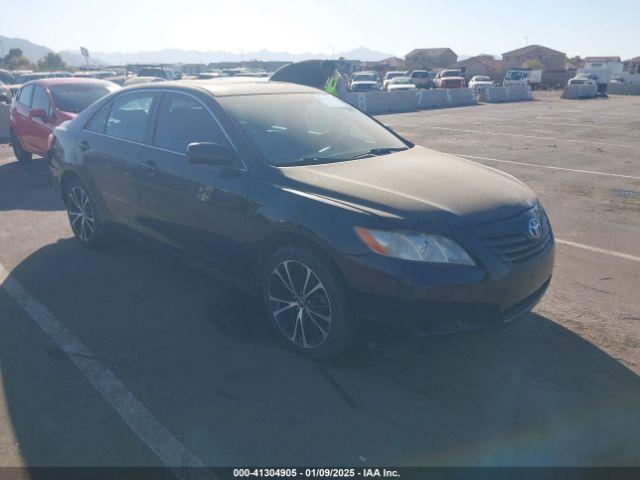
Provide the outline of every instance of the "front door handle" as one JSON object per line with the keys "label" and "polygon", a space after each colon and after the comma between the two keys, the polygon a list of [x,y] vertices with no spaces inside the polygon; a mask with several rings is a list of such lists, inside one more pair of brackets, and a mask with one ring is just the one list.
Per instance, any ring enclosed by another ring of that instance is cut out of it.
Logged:
{"label": "front door handle", "polygon": [[142,167],[145,172],[149,175],[151,176],[155,175],[158,169],[157,166],[156,162],[152,160],[147,160],[142,162],[141,163]]}
{"label": "front door handle", "polygon": [[90,147],[89,143],[85,140],[79,143],[79,149],[83,152],[89,151]]}

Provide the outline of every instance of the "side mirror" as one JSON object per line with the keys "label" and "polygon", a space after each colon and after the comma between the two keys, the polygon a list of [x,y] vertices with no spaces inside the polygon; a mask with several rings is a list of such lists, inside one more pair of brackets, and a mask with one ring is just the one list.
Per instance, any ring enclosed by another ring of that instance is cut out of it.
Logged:
{"label": "side mirror", "polygon": [[215,143],[201,142],[199,143],[192,143],[187,146],[187,158],[189,162],[194,164],[217,165],[234,165],[234,159],[232,154],[227,147]]}
{"label": "side mirror", "polygon": [[48,116],[44,109],[37,108],[39,109],[34,109],[29,111],[29,116],[35,118],[37,118],[45,122],[48,120]]}

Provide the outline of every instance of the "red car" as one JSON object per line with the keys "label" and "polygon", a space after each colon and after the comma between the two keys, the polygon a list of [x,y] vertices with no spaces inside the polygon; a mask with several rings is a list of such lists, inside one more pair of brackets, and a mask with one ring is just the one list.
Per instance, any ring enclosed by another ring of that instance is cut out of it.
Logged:
{"label": "red car", "polygon": [[10,136],[16,158],[20,161],[27,161],[31,159],[33,154],[46,156],[49,150],[49,136],[55,127],[68,120],[72,119],[79,113],[94,102],[109,93],[120,88],[117,84],[101,80],[80,78],[48,78],[29,82],[23,85],[12,100],[10,115]]}

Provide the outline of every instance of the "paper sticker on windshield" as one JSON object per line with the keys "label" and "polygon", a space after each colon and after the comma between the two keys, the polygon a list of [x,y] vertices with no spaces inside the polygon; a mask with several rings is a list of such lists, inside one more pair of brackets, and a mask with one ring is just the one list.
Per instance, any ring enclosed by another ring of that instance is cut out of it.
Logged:
{"label": "paper sticker on windshield", "polygon": [[314,94],[315,99],[316,98],[326,105],[333,108],[343,108],[348,107],[346,104],[334,96],[329,94]]}

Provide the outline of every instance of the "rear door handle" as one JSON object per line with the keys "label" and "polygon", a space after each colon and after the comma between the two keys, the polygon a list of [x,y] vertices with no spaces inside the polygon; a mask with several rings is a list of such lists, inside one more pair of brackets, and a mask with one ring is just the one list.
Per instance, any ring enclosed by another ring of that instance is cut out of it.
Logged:
{"label": "rear door handle", "polygon": [[149,160],[141,162],[142,167],[147,174],[153,176],[157,171],[158,170],[156,162],[152,160]]}
{"label": "rear door handle", "polygon": [[79,143],[79,149],[84,152],[88,151],[90,148],[90,147],[89,143],[85,140]]}

